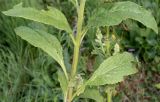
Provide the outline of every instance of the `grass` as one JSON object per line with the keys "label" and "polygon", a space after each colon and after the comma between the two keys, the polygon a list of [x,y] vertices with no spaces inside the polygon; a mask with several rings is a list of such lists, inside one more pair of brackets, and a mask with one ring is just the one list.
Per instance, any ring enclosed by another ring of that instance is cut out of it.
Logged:
{"label": "grass", "polygon": [[[57,100],[61,99],[60,88],[58,88],[59,84],[57,78],[56,71],[59,66],[55,65],[53,60],[48,56],[45,54],[40,50],[31,46],[25,42],[15,35],[14,30],[14,28],[20,25],[26,25],[30,24],[30,22],[20,19],[18,19],[7,17],[0,13],[0,63],[0,102],[50,102],[52,101],[57,102]],[[20,0],[14,1],[16,0],[9,0],[3,1],[1,0],[0,9],[1,11],[5,9],[7,9],[11,7],[20,1]]]}

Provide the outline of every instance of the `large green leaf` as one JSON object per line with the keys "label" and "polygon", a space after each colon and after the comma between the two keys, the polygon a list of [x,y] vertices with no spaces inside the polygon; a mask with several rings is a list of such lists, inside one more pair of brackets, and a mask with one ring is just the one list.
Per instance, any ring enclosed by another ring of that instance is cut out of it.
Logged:
{"label": "large green leaf", "polygon": [[46,10],[40,10],[42,11],[29,7],[22,7],[22,3],[21,3],[15,6],[14,7],[14,8],[7,11],[2,12],[4,13],[4,14],[9,16],[20,17],[31,20],[46,24],[51,25],[59,29],[64,30],[70,33],[73,31],[71,29],[66,18],[62,12],[57,9],[52,7],[48,7],[48,10],[44,11]]}
{"label": "large green leaf", "polygon": [[117,25],[123,21],[123,20],[130,19],[136,20],[140,22],[146,26],[147,27],[152,29],[157,33],[158,33],[158,29],[157,24],[154,18],[151,13],[151,12],[148,11],[135,3],[128,1],[124,1],[126,2],[107,3],[103,5],[104,6],[98,8],[94,10],[93,14],[90,18],[88,24],[89,27],[93,27],[106,26],[112,26]]}
{"label": "large green leaf", "polygon": [[53,58],[60,64],[63,69],[63,70],[65,73],[66,75],[66,68],[65,70],[63,59],[62,48],[60,44],[60,43],[57,38],[52,35],[41,30],[36,29],[34,30],[28,27],[21,26],[21,27],[16,28],[15,30],[16,34],[22,38],[23,39],[30,43],[32,45],[36,47],[40,48],[48,54]]}
{"label": "large green leaf", "polygon": [[122,81],[124,76],[125,76],[136,73],[137,71],[132,62],[134,61],[134,57],[132,56],[133,55],[127,52],[123,52],[125,53],[119,54],[120,53],[113,55],[115,56],[112,56],[105,60],[93,74],[92,76],[87,83],[89,85],[97,85],[114,84]]}

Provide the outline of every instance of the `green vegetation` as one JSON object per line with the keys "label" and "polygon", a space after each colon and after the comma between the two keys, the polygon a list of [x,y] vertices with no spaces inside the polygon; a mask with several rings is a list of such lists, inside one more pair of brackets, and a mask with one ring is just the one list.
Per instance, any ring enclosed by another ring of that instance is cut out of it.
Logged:
{"label": "green vegetation", "polygon": [[[158,33],[159,17],[159,0],[153,1],[118,1],[95,0],[94,2],[91,0],[58,0],[54,1],[50,0],[21,0],[0,0],[1,11],[0,28],[0,79],[0,101],[5,102],[42,102],[58,102],[62,101],[67,102],[82,102],[80,101],[89,102],[95,101],[100,102],[106,102],[132,101],[137,102],[141,101],[154,102],[158,102],[159,97],[160,67],[160,59],[159,55],[160,47],[160,37]],[[138,5],[144,5],[142,7]]]}

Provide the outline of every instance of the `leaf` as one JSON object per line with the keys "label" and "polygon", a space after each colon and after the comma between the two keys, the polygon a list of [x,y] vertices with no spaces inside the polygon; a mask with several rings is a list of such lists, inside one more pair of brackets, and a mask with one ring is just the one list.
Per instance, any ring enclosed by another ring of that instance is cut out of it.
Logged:
{"label": "leaf", "polygon": [[155,87],[159,89],[160,89],[160,83],[158,84],[156,84]]}
{"label": "leaf", "polygon": [[73,32],[72,31],[70,27],[66,18],[62,12],[57,9],[52,7],[48,7],[48,10],[47,11],[43,10],[40,11],[30,7],[22,7],[22,3],[19,4],[15,6],[14,7],[14,8],[7,11],[4,11],[3,13],[8,16],[19,17],[35,21],[46,24],[51,25],[59,29],[67,31],[69,33]]}
{"label": "leaf", "polygon": [[133,55],[127,52],[125,52],[121,54],[115,54],[115,55],[110,57],[103,62],[102,63],[99,67],[93,74],[92,76],[87,83],[87,85],[94,85],[99,86],[97,85],[113,84],[123,81],[123,77],[129,75],[133,74],[137,72],[136,68],[134,68],[132,61],[134,61],[134,57],[132,56]]}
{"label": "leaf", "polygon": [[59,70],[58,73],[58,79],[60,83],[60,85],[62,89],[64,96],[65,97],[67,97],[67,89],[68,83],[66,77],[65,78],[64,73]]}
{"label": "leaf", "polygon": [[77,96],[78,96],[83,93],[84,93],[86,86],[85,82],[83,85],[81,85],[77,90],[76,88],[76,92],[73,94],[72,99]]}
{"label": "leaf", "polygon": [[93,89],[87,88],[82,95],[78,96],[82,98],[87,98],[95,100],[97,102],[104,102],[104,99],[98,90],[99,89]]}
{"label": "leaf", "polygon": [[151,12],[148,11],[135,3],[128,1],[124,1],[126,2],[107,3],[103,5],[104,6],[98,8],[94,10],[93,14],[90,18],[88,22],[88,26],[91,27],[108,26],[112,26],[117,25],[123,21],[123,20],[130,19],[136,20],[140,22],[147,27],[152,29],[157,33],[158,33],[158,29],[157,24],[154,18],[151,13]]}
{"label": "leaf", "polygon": [[21,27],[17,27],[15,30],[16,34],[22,38],[23,39],[27,41],[32,45],[36,47],[40,48],[51,56],[59,63],[61,63],[62,59],[63,61],[62,48],[57,38],[54,36],[43,31],[36,29],[34,30],[28,27],[22,26]]}
{"label": "leaf", "polygon": [[36,29],[34,30],[28,27],[22,26],[21,27],[17,27],[15,30],[16,34],[22,38],[23,39],[30,43],[32,45],[36,47],[40,48],[48,54],[53,58],[60,64],[62,68],[66,75],[66,70],[64,66],[63,59],[62,48],[60,44],[60,43],[56,37],[52,35],[41,30]]}

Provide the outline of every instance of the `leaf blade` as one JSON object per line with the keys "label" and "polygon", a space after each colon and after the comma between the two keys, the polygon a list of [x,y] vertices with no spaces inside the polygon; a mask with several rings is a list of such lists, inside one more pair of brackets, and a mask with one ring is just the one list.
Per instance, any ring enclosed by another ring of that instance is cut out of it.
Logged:
{"label": "leaf blade", "polygon": [[[15,30],[16,34],[22,38],[23,39],[30,43],[32,45],[36,47],[40,48],[44,51],[46,52],[56,60],[60,63],[60,59],[63,59],[62,53],[62,49],[60,44],[57,38],[52,35],[45,32],[37,29],[35,30],[32,29],[28,27],[22,26],[15,28]],[[52,51],[54,52],[52,55]]]}
{"label": "leaf blade", "polygon": [[93,14],[89,20],[88,22],[88,26],[90,27],[107,26],[112,26],[120,24],[123,20],[130,19],[136,20],[140,22],[147,27],[154,30],[157,34],[158,33],[158,29],[157,24],[154,18],[151,13],[135,3],[128,1],[124,1],[126,2],[117,2],[112,4],[110,3],[111,4],[106,4],[103,6],[95,10]]}
{"label": "leaf blade", "polygon": [[104,99],[100,93],[98,89],[94,89],[88,88],[84,91],[85,92],[78,97],[85,98],[87,98],[95,100],[97,102],[104,102]]}
{"label": "leaf blade", "polygon": [[132,56],[133,55],[127,52],[125,52],[121,54],[117,54],[113,56],[112,56],[105,60],[93,74],[92,76],[87,83],[87,85],[97,85],[114,84],[122,81],[124,76],[130,75],[135,73],[137,72],[136,68],[133,68],[133,64],[130,62],[134,61],[134,57]]}
{"label": "leaf blade", "polygon": [[16,34],[22,38],[24,40],[25,40],[32,45],[36,47],[40,48],[49,55],[60,64],[65,74],[66,78],[68,78],[66,70],[64,64],[63,59],[62,48],[60,44],[60,43],[56,37],[44,31],[37,29],[34,30],[28,27],[22,26],[18,27],[15,30]]}
{"label": "leaf blade", "polygon": [[67,96],[67,90],[68,90],[67,86],[68,88],[68,83],[66,77],[64,77],[64,73],[62,73],[59,69],[57,73],[58,73],[58,80],[60,84],[62,91],[64,95],[65,100]]}
{"label": "leaf blade", "polygon": [[55,27],[56,28],[67,31],[69,33],[73,32],[72,31],[66,18],[62,12],[57,9],[52,7],[48,7],[48,10],[47,11],[43,10],[40,11],[30,7],[22,7],[22,3],[19,4],[14,6],[13,9],[11,9],[7,11],[3,11],[3,15],[4,14],[8,16],[19,17],[31,20],[42,23],[50,25]]}

